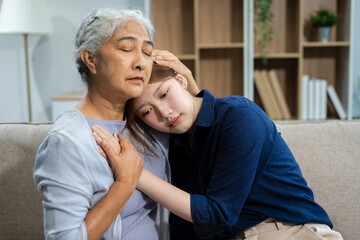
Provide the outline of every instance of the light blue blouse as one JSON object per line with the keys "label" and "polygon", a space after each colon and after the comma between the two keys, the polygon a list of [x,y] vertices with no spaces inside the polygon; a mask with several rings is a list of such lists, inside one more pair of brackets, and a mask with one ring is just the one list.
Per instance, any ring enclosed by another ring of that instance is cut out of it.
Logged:
{"label": "light blue blouse", "polygon": [[[44,218],[44,230],[46,239],[87,239],[86,226],[84,220],[88,212],[107,192],[113,182],[113,174],[107,162],[100,154],[88,123],[80,111],[73,109],[63,113],[55,122],[52,128],[38,150],[33,174],[36,185],[43,196]],[[156,239],[163,238],[156,228],[155,221],[158,211],[158,204],[136,189],[122,212],[116,219],[104,235],[102,239]],[[156,144],[155,151],[158,157],[152,157],[148,154],[143,155],[144,168],[164,179],[167,159],[167,139],[166,135],[155,134]],[[106,130],[111,131],[117,128],[116,133],[122,132],[125,122],[121,121],[103,121],[102,125]],[[123,133],[128,138],[129,134],[126,129]],[[162,220],[158,225],[163,226]]]}

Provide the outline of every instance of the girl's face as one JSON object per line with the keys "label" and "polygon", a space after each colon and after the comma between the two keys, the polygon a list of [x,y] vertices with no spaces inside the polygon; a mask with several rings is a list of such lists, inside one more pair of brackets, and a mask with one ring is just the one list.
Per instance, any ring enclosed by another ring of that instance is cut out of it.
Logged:
{"label": "girl's face", "polygon": [[136,99],[135,106],[137,110],[137,114],[141,120],[151,127],[159,131],[164,132],[180,134],[187,132],[192,127],[195,122],[201,106],[202,98],[194,98],[175,78],[171,78],[168,80],[152,82],[147,86],[138,99]]}

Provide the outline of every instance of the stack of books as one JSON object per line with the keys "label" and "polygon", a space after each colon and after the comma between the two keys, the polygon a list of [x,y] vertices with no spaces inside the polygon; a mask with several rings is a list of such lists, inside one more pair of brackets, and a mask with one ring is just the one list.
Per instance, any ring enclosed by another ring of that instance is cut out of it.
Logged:
{"label": "stack of books", "polygon": [[338,115],[340,119],[346,119],[346,114],[337,94],[336,93],[334,88],[332,85],[328,85],[326,80],[324,79],[311,78],[307,75],[303,75],[301,81],[301,120],[325,120],[327,117],[327,95],[328,93],[331,102],[335,108]]}
{"label": "stack of books", "polygon": [[254,80],[256,88],[258,92],[265,111],[271,119],[291,119],[291,114],[287,103],[285,97],[284,93],[281,88],[278,78],[274,70],[255,70],[254,75]]}

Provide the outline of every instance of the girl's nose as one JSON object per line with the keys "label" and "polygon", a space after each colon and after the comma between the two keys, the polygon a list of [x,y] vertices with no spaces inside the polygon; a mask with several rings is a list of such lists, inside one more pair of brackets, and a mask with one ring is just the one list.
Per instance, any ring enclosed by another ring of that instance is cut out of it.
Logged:
{"label": "girl's nose", "polygon": [[172,109],[170,108],[166,105],[163,105],[159,106],[159,112],[161,113],[162,117],[167,118],[170,116],[171,116],[172,112]]}

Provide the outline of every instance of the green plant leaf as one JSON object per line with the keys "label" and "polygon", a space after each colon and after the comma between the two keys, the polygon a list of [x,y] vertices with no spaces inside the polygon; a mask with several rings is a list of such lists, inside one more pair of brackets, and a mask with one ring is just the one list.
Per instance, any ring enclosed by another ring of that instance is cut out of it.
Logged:
{"label": "green plant leaf", "polygon": [[262,58],[264,64],[267,64],[268,59],[268,55],[267,48],[272,41],[276,35],[275,31],[271,24],[273,16],[273,14],[271,11],[272,0],[256,0],[255,5],[255,17],[256,33],[256,37],[259,48],[260,53],[260,57]]}

